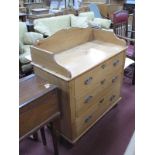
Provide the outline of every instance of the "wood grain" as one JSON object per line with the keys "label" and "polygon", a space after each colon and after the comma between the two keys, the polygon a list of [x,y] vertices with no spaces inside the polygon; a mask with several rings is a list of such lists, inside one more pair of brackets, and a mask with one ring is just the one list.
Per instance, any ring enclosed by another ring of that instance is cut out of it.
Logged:
{"label": "wood grain", "polygon": [[[74,143],[85,133],[104,115],[120,100],[120,92],[122,83],[124,62],[125,60],[125,55],[126,45],[125,41],[118,38],[116,36],[113,32],[91,29],[81,29],[76,28],[68,30],[63,30],[58,32],[53,36],[41,41],[33,48],[32,53],[32,57],[34,57],[35,62],[32,62],[34,66],[34,70],[35,74],[46,80],[50,83],[56,84],[61,91],[61,105],[62,117],[58,125],[57,124],[57,129],[69,142]],[[66,75],[60,70],[57,68],[62,68],[68,72]],[[70,73],[71,77],[67,76],[68,73]],[[40,51],[39,56],[36,53]],[[33,50],[37,50],[34,52]],[[53,62],[50,64],[48,63]]]}
{"label": "wood grain", "polygon": [[31,75],[27,77],[20,80],[19,85],[19,112],[19,134],[20,140],[42,127],[47,123],[60,116],[59,101],[58,96],[58,90],[56,86],[55,85],[51,85],[46,81],[34,75]]}

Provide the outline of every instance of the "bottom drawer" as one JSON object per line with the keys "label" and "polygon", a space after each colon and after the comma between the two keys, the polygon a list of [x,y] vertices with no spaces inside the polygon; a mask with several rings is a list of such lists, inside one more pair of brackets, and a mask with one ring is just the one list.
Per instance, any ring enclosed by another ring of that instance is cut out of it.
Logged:
{"label": "bottom drawer", "polygon": [[97,105],[95,105],[93,106],[87,110],[88,111],[76,119],[76,127],[77,135],[79,135],[93,123],[96,119],[95,113],[97,109]]}
{"label": "bottom drawer", "polygon": [[120,97],[120,84],[119,86],[112,88],[114,87],[112,87],[97,100],[97,104],[94,105],[90,108],[82,115],[76,119],[76,126],[77,136],[79,136],[83,132],[89,128],[99,117],[115,103]]}
{"label": "bottom drawer", "polygon": [[98,117],[100,116],[114,104],[115,104],[115,102],[119,100],[120,96],[120,87],[118,87],[120,86],[116,87],[113,89],[112,89],[106,93],[108,94],[104,95],[107,96],[103,99],[99,99],[101,100],[98,102],[98,107],[96,112]]}

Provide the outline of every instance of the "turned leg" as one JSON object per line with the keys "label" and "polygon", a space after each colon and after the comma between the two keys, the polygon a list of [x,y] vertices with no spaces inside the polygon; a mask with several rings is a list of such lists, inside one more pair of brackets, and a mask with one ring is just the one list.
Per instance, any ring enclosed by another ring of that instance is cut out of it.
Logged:
{"label": "turned leg", "polygon": [[34,133],[33,134],[33,140],[36,140],[37,142],[38,138],[38,133],[36,132]]}
{"label": "turned leg", "polygon": [[43,126],[40,130],[42,141],[44,146],[45,145],[47,144],[46,140],[44,127]]}
{"label": "turned leg", "polygon": [[50,128],[53,141],[54,150],[54,154],[57,155],[59,154],[58,149],[57,138],[56,131],[53,126],[53,123],[50,123]]}

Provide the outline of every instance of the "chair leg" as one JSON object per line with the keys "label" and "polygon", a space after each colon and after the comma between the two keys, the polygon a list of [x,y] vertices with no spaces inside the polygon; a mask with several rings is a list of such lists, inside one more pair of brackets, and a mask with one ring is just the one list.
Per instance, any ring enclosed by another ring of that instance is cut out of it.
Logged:
{"label": "chair leg", "polygon": [[42,141],[44,146],[45,145],[47,144],[46,140],[44,127],[43,126],[40,130]]}
{"label": "chair leg", "polygon": [[53,141],[54,151],[54,155],[59,155],[58,148],[57,139],[56,130],[54,129],[53,124],[54,123],[50,122],[50,128]]}
{"label": "chair leg", "polygon": [[38,133],[36,132],[34,133],[33,134],[33,140],[39,141],[38,140]]}
{"label": "chair leg", "polygon": [[135,85],[135,67],[134,65],[133,74],[132,81],[132,85]]}

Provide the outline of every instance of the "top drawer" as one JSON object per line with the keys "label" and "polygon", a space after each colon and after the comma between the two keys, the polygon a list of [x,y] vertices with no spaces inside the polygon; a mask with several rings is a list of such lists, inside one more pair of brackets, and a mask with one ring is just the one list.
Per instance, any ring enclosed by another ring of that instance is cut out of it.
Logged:
{"label": "top drawer", "polygon": [[84,95],[89,89],[89,91],[93,90],[99,86],[103,81],[103,84],[108,74],[115,72],[118,70],[123,69],[124,61],[124,52],[123,52],[119,54],[102,63],[93,69],[87,72],[79,77],[75,79],[75,97],[78,98],[82,95]]}

